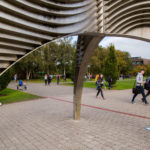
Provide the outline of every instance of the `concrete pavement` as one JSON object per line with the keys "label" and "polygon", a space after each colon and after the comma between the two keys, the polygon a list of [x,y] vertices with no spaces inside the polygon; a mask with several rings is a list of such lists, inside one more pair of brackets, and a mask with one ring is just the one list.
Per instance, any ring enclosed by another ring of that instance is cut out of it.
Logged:
{"label": "concrete pavement", "polygon": [[[118,91],[104,91],[104,93],[106,100],[104,101],[99,98],[95,99],[95,89],[84,89],[83,99],[82,103],[86,105],[82,105],[81,120],[75,122],[72,118],[73,107],[72,106],[72,87],[52,85],[51,87],[46,87],[41,84],[28,84],[28,92],[47,97],[39,100],[11,104],[0,107],[0,115],[1,119],[0,128],[1,133],[0,136],[0,150],[21,150],[19,149],[28,150],[150,150],[150,132],[143,128],[150,125],[150,105],[146,106],[141,103],[140,96],[136,99],[137,104],[131,104],[130,101],[132,94],[130,90]],[[15,87],[12,83],[9,87]],[[108,110],[115,110],[111,111]]]}

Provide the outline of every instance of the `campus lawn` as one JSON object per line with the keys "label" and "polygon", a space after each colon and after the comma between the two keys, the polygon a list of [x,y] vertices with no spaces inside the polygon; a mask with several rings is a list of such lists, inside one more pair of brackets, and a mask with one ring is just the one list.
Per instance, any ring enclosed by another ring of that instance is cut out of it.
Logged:
{"label": "campus lawn", "polygon": [[22,92],[23,91],[19,91],[10,89],[6,88],[8,89],[5,89],[1,91],[0,92],[0,101],[2,104],[6,104],[11,103],[24,101],[36,99],[41,98],[41,97],[34,95]]}
{"label": "campus lawn", "polygon": [[[134,88],[133,87],[135,81],[133,80],[120,80],[122,81],[117,81],[115,85],[114,84],[112,89],[115,90],[122,90]],[[85,82],[84,85],[84,87],[91,88],[96,88],[95,82]],[[105,83],[105,84],[107,88],[107,83]]]}
{"label": "campus lawn", "polygon": [[[135,80],[129,79],[127,79],[123,80],[117,81],[115,85],[114,84],[112,89],[115,90],[119,90],[132,89],[134,85],[135,81]],[[84,85],[84,87],[89,88],[96,88],[96,86],[95,82],[85,82]],[[69,85],[73,86],[73,83],[68,83],[70,84],[66,84]],[[105,83],[105,84],[107,88],[107,83]]]}
{"label": "campus lawn", "polygon": [[115,90],[121,90],[128,89],[132,89],[135,83],[135,80],[123,80],[121,81],[117,81],[113,88]]}

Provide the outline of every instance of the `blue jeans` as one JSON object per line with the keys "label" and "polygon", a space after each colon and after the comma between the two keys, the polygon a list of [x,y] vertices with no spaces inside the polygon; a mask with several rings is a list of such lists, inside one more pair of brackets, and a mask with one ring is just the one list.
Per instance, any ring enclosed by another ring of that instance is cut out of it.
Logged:
{"label": "blue jeans", "polygon": [[[147,102],[146,97],[143,86],[136,86],[136,88],[141,88],[141,93],[143,97],[143,101],[146,103]],[[132,102],[134,102],[134,100],[138,94],[134,94],[133,99],[132,97]]]}

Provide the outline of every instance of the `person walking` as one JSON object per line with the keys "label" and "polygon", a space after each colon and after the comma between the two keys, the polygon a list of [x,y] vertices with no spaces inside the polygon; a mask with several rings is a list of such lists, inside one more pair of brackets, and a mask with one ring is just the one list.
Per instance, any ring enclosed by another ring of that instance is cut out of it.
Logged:
{"label": "person walking", "polygon": [[103,79],[103,75],[101,74],[100,73],[96,83],[97,85],[97,89],[98,91],[96,95],[96,97],[97,99],[100,92],[101,94],[101,95],[104,101],[105,99],[103,93],[102,86],[103,88],[104,83]]}
{"label": "person walking", "polygon": [[57,85],[59,85],[60,79],[60,75],[58,73],[57,78]]}
{"label": "person walking", "polygon": [[[146,90],[148,91],[146,95],[146,97],[150,95],[150,75],[146,80],[146,84],[145,82],[146,86]],[[142,100],[143,100],[143,99],[142,98]]]}
{"label": "person walking", "polygon": [[17,74],[15,74],[14,77],[14,82],[17,83]]}
{"label": "person walking", "polygon": [[50,85],[52,80],[52,79],[51,75],[48,75],[48,85]]}
{"label": "person walking", "polygon": [[66,75],[64,75],[63,78],[64,81],[66,81]]}
{"label": "person walking", "polygon": [[93,74],[90,75],[90,80],[94,79],[93,78]]}
{"label": "person walking", "polygon": [[[144,85],[143,76],[145,72],[144,69],[140,69],[142,70],[137,74],[136,79],[136,89],[140,89],[140,91],[143,97],[143,101],[145,104],[149,104],[148,103],[146,99],[146,96],[144,90],[143,83]],[[136,97],[139,93],[137,91],[133,96],[131,103],[133,104]]]}
{"label": "person walking", "polygon": [[108,89],[110,90],[112,87],[111,83],[112,85],[112,78],[109,74],[108,81]]}
{"label": "person walking", "polygon": [[46,73],[44,77],[45,83],[45,87],[47,85],[48,81],[48,75]]}

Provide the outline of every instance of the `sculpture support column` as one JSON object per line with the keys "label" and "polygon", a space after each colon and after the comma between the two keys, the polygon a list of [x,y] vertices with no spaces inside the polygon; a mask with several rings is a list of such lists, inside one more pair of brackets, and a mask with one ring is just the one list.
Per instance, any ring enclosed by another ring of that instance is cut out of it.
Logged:
{"label": "sculpture support column", "polygon": [[81,104],[82,92],[84,80],[85,75],[87,71],[87,68],[89,61],[93,54],[95,49],[96,49],[99,43],[104,37],[105,36],[99,36],[85,35],[81,35],[79,36],[78,37],[77,47],[76,58],[75,74],[74,87],[74,97],[73,108],[74,118],[75,120],[79,120],[80,118]]}

